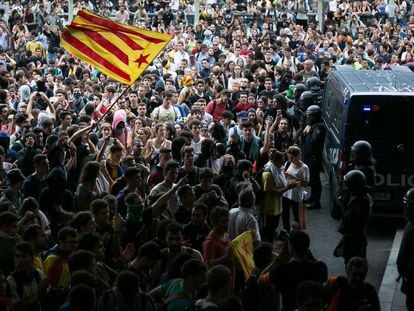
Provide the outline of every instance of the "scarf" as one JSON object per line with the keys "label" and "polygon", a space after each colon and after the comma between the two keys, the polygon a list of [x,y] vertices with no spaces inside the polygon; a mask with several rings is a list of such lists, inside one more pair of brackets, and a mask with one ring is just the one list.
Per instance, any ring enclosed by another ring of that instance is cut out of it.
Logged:
{"label": "scarf", "polygon": [[265,164],[265,168],[269,169],[272,174],[275,185],[275,187],[279,188],[280,187],[285,187],[287,186],[287,182],[285,177],[283,173],[281,168],[279,168],[270,161]]}
{"label": "scarf", "polygon": [[[246,155],[248,159],[249,160],[253,162],[258,158],[259,154],[259,138],[255,136],[253,136],[250,149],[248,155]],[[243,138],[241,141],[241,149],[243,152],[244,148],[245,141]]]}
{"label": "scarf", "polygon": [[113,180],[114,180],[123,175],[123,170],[120,164],[120,161],[116,161],[110,156],[109,156],[106,162],[107,165],[106,166],[108,170],[108,172]]}

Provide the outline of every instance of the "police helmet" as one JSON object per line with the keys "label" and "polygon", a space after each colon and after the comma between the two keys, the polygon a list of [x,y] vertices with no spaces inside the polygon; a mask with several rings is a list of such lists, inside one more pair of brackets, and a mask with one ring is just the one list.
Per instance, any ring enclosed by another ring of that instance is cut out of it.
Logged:
{"label": "police helmet", "polygon": [[410,205],[414,204],[414,188],[412,188],[408,190],[404,196],[403,199],[404,204]]}
{"label": "police helmet", "polygon": [[294,85],[294,87],[293,91],[295,96],[298,97],[304,92],[308,89],[307,88],[306,85],[302,83],[297,83],[299,84]]}
{"label": "police helmet", "polygon": [[352,153],[353,151],[356,155],[366,157],[368,158],[372,156],[372,148],[369,142],[368,142],[364,140],[358,140],[352,145],[351,149]]}
{"label": "police helmet", "polygon": [[317,105],[312,105],[307,108],[306,113],[308,115],[314,115],[320,117],[321,117],[322,113],[321,108]]}
{"label": "police helmet", "polygon": [[321,82],[319,78],[317,77],[310,77],[312,78],[308,79],[307,84],[308,89],[315,91],[319,91],[321,87]]}
{"label": "police helmet", "polygon": [[314,94],[310,91],[305,91],[300,95],[300,99],[301,101],[310,100],[314,98]]}
{"label": "police helmet", "polygon": [[367,189],[366,184],[367,186],[367,182],[366,177],[362,171],[358,170],[351,170],[343,177],[346,186],[350,191],[355,192],[362,192]]}

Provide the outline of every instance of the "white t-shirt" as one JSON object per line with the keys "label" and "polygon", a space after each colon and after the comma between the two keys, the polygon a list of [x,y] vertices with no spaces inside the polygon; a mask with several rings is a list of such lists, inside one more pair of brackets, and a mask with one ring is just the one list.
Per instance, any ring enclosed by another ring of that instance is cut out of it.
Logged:
{"label": "white t-shirt", "polygon": [[176,107],[171,106],[171,107],[167,109],[165,108],[161,105],[161,106],[156,107],[151,114],[152,118],[162,122],[169,123],[173,123],[180,118],[181,118],[181,115],[179,111]]}
{"label": "white t-shirt", "polygon": [[191,142],[191,146],[194,150],[194,154],[197,155],[201,153],[201,147],[202,139],[201,136],[198,142],[195,142],[193,139]]}
{"label": "white t-shirt", "polygon": [[[296,167],[293,163],[290,163],[289,167],[287,168],[285,172],[286,172],[297,177],[298,178],[303,181],[307,181],[309,182],[310,177],[309,173],[309,169],[307,165],[303,163],[304,164],[300,167]],[[298,202],[302,202],[304,194],[304,187],[300,186],[290,189],[283,194],[283,196],[292,200],[293,201]],[[287,177],[288,182],[289,181],[289,177]]]}

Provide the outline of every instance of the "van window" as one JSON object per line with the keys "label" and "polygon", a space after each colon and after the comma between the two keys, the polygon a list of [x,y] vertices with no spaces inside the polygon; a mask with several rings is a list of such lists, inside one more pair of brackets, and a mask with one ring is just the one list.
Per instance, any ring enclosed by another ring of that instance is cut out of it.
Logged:
{"label": "van window", "polygon": [[350,104],[348,118],[348,134],[351,139],[365,139],[371,142],[408,143],[411,130],[410,120],[414,114],[414,98],[407,96],[356,96],[352,97]]}

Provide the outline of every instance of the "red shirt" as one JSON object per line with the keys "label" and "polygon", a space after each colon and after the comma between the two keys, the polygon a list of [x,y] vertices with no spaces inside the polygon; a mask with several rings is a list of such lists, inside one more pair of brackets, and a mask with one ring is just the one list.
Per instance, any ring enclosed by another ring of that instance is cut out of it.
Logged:
{"label": "red shirt", "polygon": [[222,104],[218,102],[220,101],[217,99],[213,99],[215,100],[210,101],[206,107],[205,111],[213,116],[213,121],[218,122],[221,120],[222,120],[222,115],[225,110],[228,110],[228,105],[227,105],[224,107],[222,107]]}

